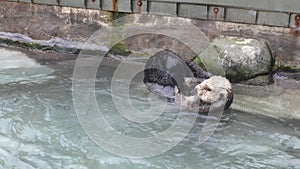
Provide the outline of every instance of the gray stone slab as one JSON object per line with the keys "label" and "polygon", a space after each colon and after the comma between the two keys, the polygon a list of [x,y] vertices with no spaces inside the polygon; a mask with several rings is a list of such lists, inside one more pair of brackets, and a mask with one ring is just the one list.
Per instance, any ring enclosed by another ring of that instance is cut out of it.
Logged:
{"label": "gray stone slab", "polygon": [[257,24],[267,25],[276,26],[288,27],[289,23],[289,14],[287,13],[271,12],[259,11],[258,13]]}
{"label": "gray stone slab", "polygon": [[[213,20],[224,21],[224,16],[225,18],[224,14],[224,10],[225,11],[224,7],[214,6],[209,6],[208,13],[208,19]],[[215,14],[215,10],[218,10],[217,14],[216,12]]]}
{"label": "gray stone slab", "polygon": [[60,0],[60,4],[61,6],[74,7],[85,8],[84,0]]}
{"label": "gray stone slab", "polygon": [[156,2],[148,1],[149,13],[157,14],[162,15],[171,15],[176,16],[176,13],[177,9],[176,11],[177,6],[176,3],[162,2]]}
{"label": "gray stone slab", "polygon": [[118,11],[121,12],[132,12],[131,4],[131,0],[118,0]]}
{"label": "gray stone slab", "polygon": [[91,0],[87,0],[87,8],[92,9],[101,9],[100,6],[100,0],[93,0],[95,1]]}
{"label": "gray stone slab", "polygon": [[253,10],[240,9],[232,8],[226,8],[226,12],[225,19],[227,21],[233,22],[250,23],[255,24],[256,22],[256,15],[257,11]]}
{"label": "gray stone slab", "polygon": [[192,18],[201,19],[207,19],[207,6],[203,5],[186,4],[179,4],[178,9],[178,15],[182,17]]}
{"label": "gray stone slab", "polygon": [[[137,4],[139,0],[133,0],[132,3],[133,12],[136,13],[140,12],[139,11],[139,6]],[[144,0],[142,1],[141,12],[142,13],[147,13],[147,2],[148,1]]]}
{"label": "gray stone slab", "polygon": [[39,4],[53,5],[58,5],[58,4],[57,0],[34,0],[34,3]]}
{"label": "gray stone slab", "polygon": [[209,5],[224,6],[236,7],[241,8],[256,9],[272,11],[290,12],[295,13],[300,13],[300,4],[299,0],[148,0],[154,2],[158,1],[171,2],[182,3],[203,4]]}
{"label": "gray stone slab", "polygon": [[19,0],[19,2],[30,2],[31,3],[33,1],[29,0]]}
{"label": "gray stone slab", "polygon": [[102,10],[114,11],[113,8],[113,0],[102,0],[101,4],[102,2],[101,6],[102,4]]}

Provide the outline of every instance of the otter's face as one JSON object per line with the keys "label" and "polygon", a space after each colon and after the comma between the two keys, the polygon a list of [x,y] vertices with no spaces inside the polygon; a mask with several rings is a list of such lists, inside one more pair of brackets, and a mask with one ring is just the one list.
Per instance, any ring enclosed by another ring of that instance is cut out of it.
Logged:
{"label": "otter's face", "polygon": [[197,85],[195,88],[197,92],[197,96],[198,96],[200,100],[206,103],[214,103],[223,99],[226,99],[229,93],[232,89],[230,82],[225,78],[220,76],[214,76],[210,78]]}

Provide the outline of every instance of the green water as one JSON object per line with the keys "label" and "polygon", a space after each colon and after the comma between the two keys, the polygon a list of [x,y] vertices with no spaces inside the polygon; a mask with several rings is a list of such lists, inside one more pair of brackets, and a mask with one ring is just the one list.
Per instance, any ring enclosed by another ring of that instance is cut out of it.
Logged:
{"label": "green water", "polygon": [[[224,113],[215,133],[203,144],[199,144],[198,138],[207,116],[199,115],[194,126],[186,138],[171,150],[150,158],[127,158],[118,156],[105,151],[98,145],[93,142],[83,130],[77,118],[72,101],[72,76],[75,60],[54,63],[39,71],[15,82],[16,76],[6,76],[7,83],[0,83],[0,168],[9,169],[13,168],[28,169],[36,168],[45,169],[140,169],[148,168],[153,169],[208,169],[212,168],[221,169],[258,169],[262,168],[275,169],[300,169],[300,123],[296,120],[277,120],[262,116],[249,114],[230,109]],[[116,110],[111,100],[110,81],[114,68],[109,66],[103,66],[100,74],[96,81],[96,96],[100,107],[107,120],[113,127],[121,133],[137,137],[142,137],[154,134],[158,131],[163,130],[171,125],[176,115],[168,113],[156,121],[149,124],[139,124],[124,120]],[[140,84],[133,82],[132,86],[131,99],[134,105],[139,105],[141,110],[146,109],[149,105],[146,98],[149,94]],[[11,73],[9,69],[2,69],[1,75]],[[14,68],[15,72],[23,70]],[[21,72],[18,77],[23,76]]]}

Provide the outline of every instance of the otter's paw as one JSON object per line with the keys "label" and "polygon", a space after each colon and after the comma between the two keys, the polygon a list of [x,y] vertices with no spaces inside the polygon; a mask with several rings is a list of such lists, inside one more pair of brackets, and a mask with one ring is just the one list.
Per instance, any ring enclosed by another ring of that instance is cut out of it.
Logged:
{"label": "otter's paw", "polygon": [[177,86],[174,87],[174,92],[175,96],[180,94],[180,92]]}

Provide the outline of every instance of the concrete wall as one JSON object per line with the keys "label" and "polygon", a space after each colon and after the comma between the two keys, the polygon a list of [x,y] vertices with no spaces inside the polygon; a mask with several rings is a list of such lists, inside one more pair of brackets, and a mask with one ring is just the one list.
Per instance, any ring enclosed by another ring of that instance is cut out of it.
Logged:
{"label": "concrete wall", "polygon": [[[41,5],[29,3],[16,2],[0,1],[0,37],[2,32],[6,32],[22,34],[36,40],[50,40],[55,38],[59,38],[71,41],[85,41],[98,30],[103,26],[107,26],[112,17],[109,12],[105,12],[98,9],[88,9],[68,7],[64,7],[53,5]],[[263,39],[267,40],[278,62],[295,67],[299,68],[300,62],[300,32],[293,29],[282,27],[272,27],[253,24],[249,24],[226,22],[221,22],[212,20],[188,19],[179,18],[183,20],[188,20],[204,32],[211,40],[219,36],[235,36],[248,38]],[[217,20],[221,20],[225,17],[234,20],[234,16],[230,15],[225,7],[219,8]],[[251,15],[261,13],[265,16],[276,14],[280,18],[286,17],[283,13],[264,11],[259,11],[251,10]],[[205,17],[202,13],[196,12],[205,8],[202,5],[198,7],[193,6],[193,17]],[[181,8],[179,3],[179,8],[184,11],[177,14],[184,15],[189,15],[190,10],[185,10],[191,7],[182,5]],[[167,22],[173,22],[173,19],[178,20],[174,17],[155,16],[157,17],[165,18]],[[210,18],[215,16],[209,12],[214,10],[214,6],[209,6],[207,14]],[[254,22],[250,17],[241,17],[248,22]],[[238,12],[234,10],[240,10],[244,12],[250,9],[240,9],[232,8],[232,12]],[[258,16],[257,21],[262,22],[266,22],[265,17],[259,18]],[[148,37],[139,36],[140,42]],[[162,37],[157,37],[157,39],[162,41],[167,38]],[[280,20],[280,24],[286,24],[286,20]],[[134,40],[131,40],[133,45],[127,46],[134,48]],[[146,11],[144,4],[140,10]],[[296,17],[295,13],[290,17]],[[128,39],[127,44],[130,43],[130,39]],[[170,7],[175,5],[171,3]],[[155,22],[152,20],[150,23]]]}
{"label": "concrete wall", "polygon": [[68,7],[73,7],[94,9],[123,12],[132,13],[152,13],[164,15],[169,15],[189,18],[209,20],[227,21],[231,22],[244,23],[284,27],[295,27],[299,22],[298,26],[300,27],[300,19],[296,20],[296,16],[300,13],[300,0],[225,0],[227,1],[221,0],[5,0],[8,1],[15,1],[51,5],[58,5]]}

